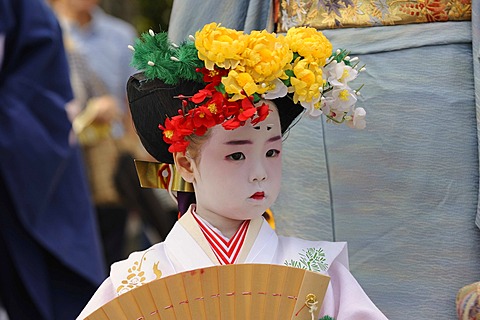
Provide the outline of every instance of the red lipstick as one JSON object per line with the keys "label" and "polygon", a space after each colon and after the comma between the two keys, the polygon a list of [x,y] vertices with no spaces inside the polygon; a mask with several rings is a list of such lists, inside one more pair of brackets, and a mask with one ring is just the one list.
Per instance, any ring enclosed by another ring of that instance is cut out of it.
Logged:
{"label": "red lipstick", "polygon": [[265,198],[265,196],[264,192],[257,192],[250,197],[251,198],[257,200],[261,200]]}

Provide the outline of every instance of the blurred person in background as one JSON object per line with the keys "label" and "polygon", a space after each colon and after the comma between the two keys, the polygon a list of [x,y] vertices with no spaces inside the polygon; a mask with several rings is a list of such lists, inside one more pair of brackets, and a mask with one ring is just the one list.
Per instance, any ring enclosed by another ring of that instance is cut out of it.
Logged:
{"label": "blurred person in background", "polygon": [[11,320],[34,319],[73,319],[104,278],[104,265],[95,217],[80,153],[66,111],[66,105],[73,98],[60,27],[52,12],[43,0],[0,0],[0,257],[0,304],[4,310],[0,313],[4,318],[6,313]]}
{"label": "blurred person in background", "polygon": [[136,31],[129,23],[105,13],[98,5],[98,0],[52,0],[51,4],[55,11],[63,29],[75,98],[70,110],[73,118],[73,127],[81,143],[93,200],[97,214],[107,265],[123,258],[127,241],[126,229],[130,211],[115,184],[115,177],[122,152],[137,154],[141,152],[139,143],[133,132],[126,109],[125,82],[133,71],[128,64],[130,53],[127,47],[136,36]]}
{"label": "blurred person in background", "polygon": [[[97,213],[107,265],[124,258],[128,251],[142,249],[166,234],[174,222],[163,215],[165,208],[150,190],[140,188],[133,162],[134,158],[145,159],[148,155],[141,145],[132,125],[129,112],[126,112],[126,81],[133,71],[129,64],[132,52],[127,48],[136,39],[136,31],[129,23],[105,13],[98,5],[99,0],[50,0],[51,4],[59,19],[63,29],[75,99],[70,108],[74,129],[81,143],[88,174],[93,199]],[[135,213],[139,213],[143,221],[143,225],[133,232],[143,234],[142,227],[149,226],[154,239],[134,240],[127,230],[132,227],[127,223],[137,221]]]}

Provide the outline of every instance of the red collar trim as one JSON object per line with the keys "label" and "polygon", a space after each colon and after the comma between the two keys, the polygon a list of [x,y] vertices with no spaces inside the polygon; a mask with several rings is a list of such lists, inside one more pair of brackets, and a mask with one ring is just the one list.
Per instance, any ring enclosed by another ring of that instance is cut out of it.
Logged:
{"label": "red collar trim", "polygon": [[193,213],[192,214],[199,226],[206,239],[213,251],[218,260],[222,265],[235,263],[241,249],[245,240],[250,220],[246,220],[241,224],[239,228],[233,236],[228,240],[227,240],[214,230],[210,227],[204,223]]}

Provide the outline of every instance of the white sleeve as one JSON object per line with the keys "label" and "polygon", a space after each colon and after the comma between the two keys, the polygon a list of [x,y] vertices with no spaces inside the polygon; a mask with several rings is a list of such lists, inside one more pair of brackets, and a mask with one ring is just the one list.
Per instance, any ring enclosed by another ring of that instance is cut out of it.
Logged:
{"label": "white sleeve", "polygon": [[112,282],[109,277],[103,282],[94,294],[90,300],[79,315],[76,320],[82,320],[84,319],[99,308],[108,302],[116,298],[115,290]]}
{"label": "white sleeve", "polygon": [[386,320],[385,315],[376,307],[344,264],[338,261],[334,261],[327,272],[331,279],[320,314],[330,316],[337,320]]}

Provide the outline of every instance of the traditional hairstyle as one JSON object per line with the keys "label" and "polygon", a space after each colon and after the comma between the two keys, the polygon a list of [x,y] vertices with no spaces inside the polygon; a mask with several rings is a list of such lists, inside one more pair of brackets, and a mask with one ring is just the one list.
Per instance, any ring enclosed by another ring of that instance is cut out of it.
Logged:
{"label": "traditional hairstyle", "polygon": [[[164,124],[167,119],[172,117],[178,115],[178,110],[182,108],[182,100],[177,98],[179,95],[192,96],[206,85],[193,81],[182,81],[175,85],[168,85],[159,79],[154,79],[150,80],[146,79],[144,73],[138,73],[130,77],[127,83],[127,92],[130,109],[136,131],[141,141],[147,152],[160,162],[170,164],[174,164],[172,153],[168,151],[169,145],[164,141],[162,132],[159,128],[159,124]],[[271,100],[276,104],[280,118],[282,135],[286,132],[294,122],[294,121],[305,109],[292,101],[290,97],[283,97]]]}
{"label": "traditional hairstyle", "polygon": [[[190,142],[188,137],[193,135],[202,136],[209,128],[221,124],[226,130],[232,130],[245,124],[249,119],[253,125],[268,117],[268,105],[257,103],[263,99],[274,101],[279,111],[283,134],[304,109],[314,118],[324,114],[328,122],[343,123],[361,129],[364,125],[365,110],[355,107],[358,91],[350,88],[349,84],[364,67],[357,68],[356,58],[351,59],[345,49],[332,52],[332,45],[322,33],[312,28],[291,28],[286,35],[278,35],[264,31],[253,31],[249,34],[239,31],[222,27],[215,22],[206,25],[192,37],[179,45],[170,42],[165,32],[155,34],[152,30],[142,35],[130,48],[134,51],[132,65],[143,72],[128,80],[127,92],[136,128],[147,150],[159,161],[172,163],[171,156],[164,152],[165,145],[161,140],[168,144],[169,153],[185,151]],[[157,127],[163,132],[160,140]]]}

